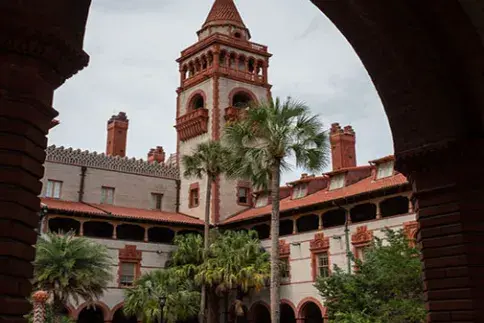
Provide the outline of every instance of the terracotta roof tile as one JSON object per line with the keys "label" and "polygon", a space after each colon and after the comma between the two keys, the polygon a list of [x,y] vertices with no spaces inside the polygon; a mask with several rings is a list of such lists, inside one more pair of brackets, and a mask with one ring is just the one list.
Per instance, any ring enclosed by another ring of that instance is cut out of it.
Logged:
{"label": "terracotta roof tile", "polygon": [[[386,188],[400,186],[408,183],[407,179],[401,174],[397,174],[393,176],[377,180],[376,181],[372,175],[344,188],[329,191],[328,189],[321,190],[314,193],[303,198],[293,200],[289,197],[285,198],[280,201],[280,208],[281,212],[288,211],[292,209],[314,205],[342,198],[358,195],[362,193],[374,191]],[[225,220],[223,224],[233,223],[255,218],[270,214],[271,210],[271,205],[259,208],[251,208]]]}
{"label": "terracotta roof tile", "polygon": [[139,219],[160,222],[191,224],[202,225],[204,222],[199,219],[180,213],[176,213],[142,209],[122,207],[102,204],[104,205],[88,203],[90,204],[52,199],[42,198],[40,203],[44,203],[49,209],[86,214],[90,215],[107,216],[130,219]]}
{"label": "terracotta roof tile", "polygon": [[225,23],[231,23],[243,28],[246,28],[239,13],[233,0],[215,0],[215,1],[203,26],[203,28],[211,25],[215,25]]}

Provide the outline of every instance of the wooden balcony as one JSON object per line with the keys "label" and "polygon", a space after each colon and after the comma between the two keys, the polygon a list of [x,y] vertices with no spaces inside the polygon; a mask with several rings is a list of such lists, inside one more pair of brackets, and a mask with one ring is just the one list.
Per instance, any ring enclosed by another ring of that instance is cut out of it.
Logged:
{"label": "wooden balcony", "polygon": [[196,109],[176,119],[176,123],[175,127],[178,133],[179,137],[181,141],[185,141],[189,139],[197,136],[207,132],[208,130],[208,109]]}

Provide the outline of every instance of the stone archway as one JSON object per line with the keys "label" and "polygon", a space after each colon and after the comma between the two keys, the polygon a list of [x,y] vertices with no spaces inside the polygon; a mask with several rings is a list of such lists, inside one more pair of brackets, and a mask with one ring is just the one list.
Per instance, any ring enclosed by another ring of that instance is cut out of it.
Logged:
{"label": "stone archway", "polygon": [[76,322],[79,323],[104,323],[104,314],[101,308],[97,307],[85,307],[79,312],[78,317]]}
{"label": "stone archway", "polygon": [[280,322],[283,323],[296,323],[296,309],[292,303],[290,301],[286,300],[281,300],[280,311]]}
{"label": "stone archway", "polygon": [[[482,78],[484,71],[481,23],[483,19],[482,1],[462,1],[458,0],[432,1],[395,0],[390,1],[312,0],[333,22],[353,46],[369,73],[383,102],[393,135],[397,166],[412,182],[420,228],[417,240],[422,247],[429,322],[465,322],[484,321],[484,294],[476,282],[484,275],[484,258],[478,246],[484,243],[482,224],[483,204],[475,202],[484,195],[483,145],[484,121],[484,92]],[[0,299],[0,316],[7,315],[14,322],[29,310],[28,298],[29,288],[19,290],[16,286],[28,286],[32,273],[33,247],[37,237],[40,185],[46,145],[45,137],[57,113],[52,107],[53,91],[74,74],[87,65],[89,57],[82,49],[85,27],[90,1],[31,0],[32,6],[12,0],[0,3],[0,126],[1,140],[0,169],[13,170],[0,173],[0,219],[3,227],[11,228],[0,233],[2,240],[9,241],[9,245],[1,246],[7,265],[0,285],[4,286]],[[457,287],[460,293],[452,292]]]}
{"label": "stone archway", "polygon": [[324,323],[324,319],[325,311],[319,301],[313,298],[309,297],[310,298],[303,299],[298,307],[298,321],[306,323]]}
{"label": "stone archway", "polygon": [[113,311],[112,323],[137,323],[138,321],[136,317],[126,317],[126,316],[123,312],[123,307],[120,307],[115,310],[114,308]]}
{"label": "stone archway", "polygon": [[261,301],[254,303],[251,307],[249,313],[249,322],[252,323],[271,323],[270,310],[270,306],[265,303]]}

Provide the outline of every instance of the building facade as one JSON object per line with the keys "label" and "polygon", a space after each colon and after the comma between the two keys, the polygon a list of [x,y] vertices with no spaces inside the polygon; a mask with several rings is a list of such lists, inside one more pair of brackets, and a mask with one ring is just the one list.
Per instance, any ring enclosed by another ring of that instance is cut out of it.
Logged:
{"label": "building facade", "polygon": [[[236,119],[250,103],[271,99],[268,71],[270,54],[265,46],[250,42],[251,36],[232,0],[216,0],[204,24],[198,32],[198,42],[182,51],[178,60],[180,75],[176,109],[177,153],[167,158],[161,146],[149,150],[146,161],[126,158],[129,121],[124,112],[114,116],[107,121],[106,153],[101,154],[52,146],[48,147],[41,200],[46,209],[41,231],[74,231],[77,235],[88,237],[107,246],[112,257],[113,278],[108,291],[95,308],[88,308],[86,304],[73,304],[66,310],[80,322],[136,322],[135,318],[125,318],[122,314],[123,292],[140,275],[151,270],[164,267],[175,235],[202,231],[206,180],[184,178],[180,157],[191,153],[198,143],[220,139],[224,123]],[[413,239],[417,228],[411,197],[411,188],[405,177],[394,170],[394,156],[377,159],[364,166],[357,166],[355,146],[356,136],[351,126],[341,127],[335,122],[330,130],[333,171],[318,176],[305,174],[281,188],[280,256],[288,265],[281,289],[281,322],[323,322],[325,314],[324,302],[313,285],[319,275],[330,275],[333,265],[352,270],[347,257],[347,241],[356,257],[364,258],[364,249],[375,236],[382,236],[384,228],[403,229]],[[211,220],[213,225],[228,229],[252,229],[258,232],[262,244],[269,252],[271,197],[268,193],[252,191],[249,182],[225,179],[222,175],[213,185]],[[263,323],[270,322],[268,290],[246,298],[245,315],[236,319]],[[228,320],[235,321],[235,315],[231,309]],[[219,311],[221,323],[225,314]]]}

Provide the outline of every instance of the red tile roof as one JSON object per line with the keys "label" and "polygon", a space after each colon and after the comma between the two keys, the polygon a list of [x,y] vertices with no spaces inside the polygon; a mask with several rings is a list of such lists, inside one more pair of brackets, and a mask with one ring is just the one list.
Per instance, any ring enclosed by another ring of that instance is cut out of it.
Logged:
{"label": "red tile roof", "polygon": [[199,219],[180,213],[175,213],[152,210],[122,207],[110,205],[103,205],[60,200],[54,199],[42,198],[41,202],[47,205],[48,209],[93,215],[104,216],[109,216],[126,219],[136,219],[160,222],[171,223],[192,224],[201,225],[204,223]]}
{"label": "red tile roof", "polygon": [[[321,190],[314,193],[303,198],[293,200],[289,197],[285,198],[280,201],[280,208],[281,212],[287,211],[298,208],[305,207],[343,198],[357,195],[386,188],[395,187],[407,184],[408,182],[406,178],[400,173],[390,177],[375,180],[372,175],[346,187],[329,191],[328,189]],[[252,208],[244,211],[232,217],[225,220],[223,224],[233,223],[255,218],[270,214],[271,210],[271,205],[259,208]]]}
{"label": "red tile roof", "polygon": [[233,1],[234,0],[215,0],[215,1],[203,26],[203,28],[212,25],[217,25],[225,23],[231,23],[237,26],[242,28],[246,28],[238,11]]}

